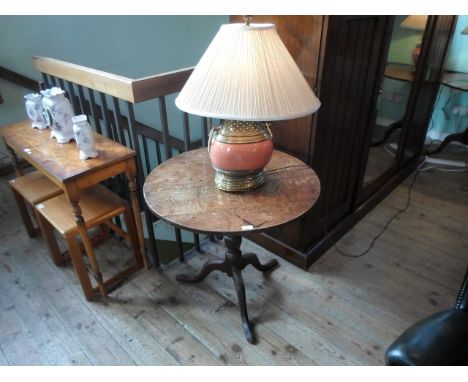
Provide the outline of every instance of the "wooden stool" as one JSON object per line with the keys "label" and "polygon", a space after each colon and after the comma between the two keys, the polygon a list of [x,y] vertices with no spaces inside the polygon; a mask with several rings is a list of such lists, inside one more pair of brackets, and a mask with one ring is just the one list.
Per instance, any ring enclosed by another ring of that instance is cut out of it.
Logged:
{"label": "wooden stool", "polygon": [[[82,249],[77,239],[79,232],[71,207],[66,195],[60,195],[36,205],[42,229],[53,258],[61,257],[53,231],[53,227],[65,238],[73,265],[87,300],[94,298],[99,292],[105,297],[109,289],[117,284],[141,268],[143,263],[139,249],[134,219],[127,202],[103,186],[98,184],[85,190],[80,196],[80,205],[85,223],[88,230],[97,227],[101,228],[101,234],[92,239],[93,245],[107,237],[106,230],[102,229],[104,225],[112,229],[115,233],[129,241],[132,250],[133,264],[104,282],[96,258],[88,258],[93,274],[99,286],[93,288],[82,255]],[[125,232],[112,222],[112,218],[123,214],[128,233]]]}
{"label": "wooden stool", "polygon": [[34,227],[29,214],[26,202],[30,205],[37,221],[37,212],[34,206],[46,200],[61,194],[62,190],[44,175],[37,171],[19,177],[9,181],[9,184],[13,193],[17,206],[24,224],[29,237],[31,238],[40,233],[40,227],[36,228]]}

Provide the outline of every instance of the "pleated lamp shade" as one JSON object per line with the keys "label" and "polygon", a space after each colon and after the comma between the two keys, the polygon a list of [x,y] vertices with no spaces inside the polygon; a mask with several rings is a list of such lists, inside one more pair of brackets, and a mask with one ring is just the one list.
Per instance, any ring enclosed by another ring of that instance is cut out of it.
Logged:
{"label": "pleated lamp shade", "polygon": [[410,15],[405,18],[400,24],[400,26],[407,29],[411,29],[415,30],[422,31],[424,30],[426,25],[428,16],[426,15]]}
{"label": "pleated lamp shade", "polygon": [[305,116],[314,112],[320,107],[320,103],[281,40],[273,24],[227,24],[222,26],[202,57],[175,101],[178,108],[188,113],[202,116],[229,120],[252,121],[268,121],[292,119]]}

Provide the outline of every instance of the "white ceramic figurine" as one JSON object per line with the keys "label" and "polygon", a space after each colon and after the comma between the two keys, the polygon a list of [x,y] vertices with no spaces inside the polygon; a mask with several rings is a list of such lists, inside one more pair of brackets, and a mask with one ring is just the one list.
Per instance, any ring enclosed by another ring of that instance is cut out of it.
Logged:
{"label": "white ceramic figurine", "polygon": [[66,143],[75,138],[74,137],[72,117],[74,112],[70,102],[65,96],[65,92],[61,88],[53,87],[40,92],[44,96],[43,101],[44,107],[48,115],[51,128],[51,137],[55,137],[58,143]]}
{"label": "white ceramic figurine", "polygon": [[23,97],[26,99],[25,105],[27,113],[29,118],[32,122],[32,128],[44,129],[48,127],[49,125],[42,103],[42,96],[37,93],[31,93],[33,94],[28,94]]}
{"label": "white ceramic figurine", "polygon": [[80,153],[80,159],[84,160],[90,158],[94,158],[98,156],[98,153],[95,146],[96,146],[95,140],[94,133],[89,123],[88,123],[86,115],[80,115],[72,117],[75,140],[78,146]]}

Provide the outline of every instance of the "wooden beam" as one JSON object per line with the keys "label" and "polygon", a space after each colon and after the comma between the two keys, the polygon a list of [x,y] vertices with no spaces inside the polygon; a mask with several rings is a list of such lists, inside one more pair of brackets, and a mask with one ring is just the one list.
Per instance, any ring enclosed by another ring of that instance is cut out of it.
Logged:
{"label": "wooden beam", "polygon": [[134,101],[132,86],[133,79],[78,65],[55,59],[43,57],[33,57],[33,64],[39,71],[86,87],[91,88],[110,95],[133,103]]}

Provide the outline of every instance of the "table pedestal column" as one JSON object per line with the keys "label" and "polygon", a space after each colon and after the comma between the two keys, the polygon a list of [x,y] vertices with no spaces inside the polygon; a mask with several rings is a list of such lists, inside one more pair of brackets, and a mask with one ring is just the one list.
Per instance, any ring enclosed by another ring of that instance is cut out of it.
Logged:
{"label": "table pedestal column", "polygon": [[256,254],[252,253],[242,253],[240,247],[242,240],[242,236],[225,236],[224,238],[227,249],[224,261],[219,261],[206,263],[197,275],[191,276],[180,274],[176,276],[177,281],[195,283],[202,281],[205,278],[212,272],[216,270],[223,272],[233,278],[236,289],[242,322],[243,330],[247,340],[250,343],[255,343],[255,338],[248,318],[246,300],[245,288],[242,276],[242,270],[249,264],[253,266],[258,270],[262,272],[266,272],[271,270],[278,265],[277,260],[271,260],[264,264],[261,263]]}

